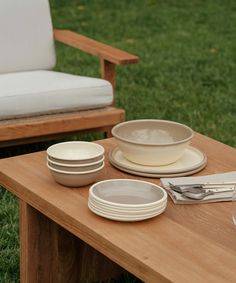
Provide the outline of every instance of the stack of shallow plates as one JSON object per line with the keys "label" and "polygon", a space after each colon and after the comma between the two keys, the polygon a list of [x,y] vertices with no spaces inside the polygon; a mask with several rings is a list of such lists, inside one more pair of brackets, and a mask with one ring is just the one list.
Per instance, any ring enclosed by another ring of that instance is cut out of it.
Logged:
{"label": "stack of shallow plates", "polygon": [[73,187],[77,187],[87,185],[93,183],[97,178],[104,166],[104,149],[101,145],[90,142],[86,142],[77,141],[73,142],[68,142],[58,143],[52,146],[47,149],[47,165],[55,181],[63,185]]}
{"label": "stack of shallow plates", "polygon": [[88,205],[89,209],[96,214],[109,219],[120,221],[138,221],[154,217],[160,214],[165,210],[167,203],[167,194],[164,189],[152,183],[143,181],[127,179],[113,179],[99,182],[90,187]]}

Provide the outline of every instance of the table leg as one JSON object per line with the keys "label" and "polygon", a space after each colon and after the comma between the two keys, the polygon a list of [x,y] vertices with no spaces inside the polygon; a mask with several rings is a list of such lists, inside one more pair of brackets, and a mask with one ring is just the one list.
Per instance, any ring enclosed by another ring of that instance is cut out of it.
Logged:
{"label": "table leg", "polygon": [[28,283],[48,282],[53,283],[69,283],[82,282],[86,283],[93,282],[97,280],[107,280],[111,278],[118,278],[124,270],[119,266],[81,240],[51,220],[23,201],[20,201],[20,243],[21,283]]}

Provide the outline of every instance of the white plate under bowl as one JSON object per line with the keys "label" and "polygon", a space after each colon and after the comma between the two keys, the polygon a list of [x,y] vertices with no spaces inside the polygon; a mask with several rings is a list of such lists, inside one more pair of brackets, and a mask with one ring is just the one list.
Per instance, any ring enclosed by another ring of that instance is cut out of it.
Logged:
{"label": "white plate under bowl", "polygon": [[162,188],[152,183],[144,181],[129,179],[111,179],[99,182],[98,182],[91,186],[89,190],[89,194],[92,198],[104,203],[113,205],[117,207],[132,207],[130,208],[148,207],[154,205],[158,205],[167,199],[167,195],[166,191]]}
{"label": "white plate under bowl", "polygon": [[[174,174],[181,173],[194,170],[205,167],[207,163],[207,158],[205,154],[195,147],[189,146],[185,151],[182,157],[174,163],[168,165],[160,166],[147,166],[134,163],[126,159],[123,155],[120,149],[117,147],[110,151],[109,155],[109,159],[112,164],[117,167],[121,170],[124,169],[124,171],[129,170],[131,174],[133,172],[138,173],[142,173],[142,177],[144,173],[153,174],[159,175],[155,177],[159,177],[163,174]],[[151,176],[154,177],[156,176]]]}
{"label": "white plate under bowl", "polygon": [[161,173],[149,173],[141,172],[133,170],[130,170],[123,167],[121,167],[115,164],[114,162],[114,165],[110,159],[110,162],[113,166],[122,171],[130,174],[144,177],[155,178],[166,178],[179,177],[192,175],[204,169],[207,164],[207,163],[204,164],[200,167],[196,169],[189,171],[182,172],[178,173],[171,173],[167,174]]}

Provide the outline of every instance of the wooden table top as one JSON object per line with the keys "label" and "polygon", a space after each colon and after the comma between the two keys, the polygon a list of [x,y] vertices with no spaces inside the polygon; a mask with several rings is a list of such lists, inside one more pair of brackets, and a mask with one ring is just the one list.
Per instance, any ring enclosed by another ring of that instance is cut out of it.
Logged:
{"label": "wooden table top", "polygon": [[[112,221],[93,214],[87,207],[88,193],[89,186],[81,188],[66,188],[54,182],[46,165],[46,152],[39,152],[0,160],[0,184],[18,197],[32,206],[77,236],[141,279],[147,282],[221,282],[236,282],[236,228],[232,223],[230,202],[188,205],[175,205],[169,198],[167,208],[164,213],[154,218],[139,222],[127,223]],[[208,160],[208,166],[196,175],[204,175],[232,171],[236,169],[236,149],[196,133],[192,144],[207,154]],[[159,179],[154,179],[130,175],[120,171],[111,166],[107,157],[104,171],[99,180],[117,178],[130,178],[147,180],[159,185]],[[106,154],[116,145],[114,139],[98,141],[106,148]]]}

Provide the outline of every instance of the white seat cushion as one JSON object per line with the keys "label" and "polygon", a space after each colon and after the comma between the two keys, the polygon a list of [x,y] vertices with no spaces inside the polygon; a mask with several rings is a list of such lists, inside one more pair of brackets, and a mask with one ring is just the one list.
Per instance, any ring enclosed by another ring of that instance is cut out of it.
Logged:
{"label": "white seat cushion", "polygon": [[41,70],[43,71],[33,71],[13,73],[3,74],[0,75],[0,120],[26,116],[30,116],[53,113],[99,108],[112,104],[113,98],[113,92],[111,84],[105,80],[67,74],[58,72]]}

